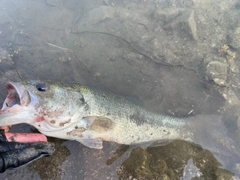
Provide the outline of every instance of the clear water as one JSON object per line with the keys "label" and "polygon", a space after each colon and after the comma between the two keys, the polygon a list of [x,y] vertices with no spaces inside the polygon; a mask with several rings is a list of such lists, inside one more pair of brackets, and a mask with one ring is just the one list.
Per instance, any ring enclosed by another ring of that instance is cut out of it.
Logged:
{"label": "clear water", "polygon": [[[157,147],[145,148],[134,146],[127,147],[105,141],[103,150],[90,149],[77,142],[49,139],[56,143],[57,151],[53,156],[39,160],[19,169],[8,171],[0,175],[1,179],[118,179],[190,179],[194,177],[200,179],[232,178],[239,179],[240,172],[239,109],[240,104],[239,93],[240,19],[240,0],[187,0],[183,1],[171,0],[104,0],[100,1],[96,0],[47,0],[41,1],[21,0],[0,0],[0,7],[0,98],[2,103],[5,97],[5,82],[10,81],[19,81],[27,79],[43,79],[68,83],[79,83],[113,92],[117,94],[140,99],[148,110],[159,113],[182,117],[199,115],[222,115],[224,122],[224,138],[212,142],[214,148],[210,149],[184,141],[177,141]],[[16,131],[25,131],[30,127],[24,125],[15,127]],[[202,140],[207,142],[212,138],[206,137]]]}

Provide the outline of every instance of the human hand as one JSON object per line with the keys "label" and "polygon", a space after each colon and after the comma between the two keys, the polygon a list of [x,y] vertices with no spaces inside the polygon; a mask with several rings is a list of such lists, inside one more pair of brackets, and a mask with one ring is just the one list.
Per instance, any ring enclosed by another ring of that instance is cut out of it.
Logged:
{"label": "human hand", "polygon": [[[8,169],[11,169],[19,167],[23,165],[28,164],[42,157],[52,155],[55,150],[54,148],[54,144],[49,142],[38,142],[38,140],[43,138],[42,137],[39,133],[39,138],[35,141],[28,137],[35,137],[36,140],[38,135],[28,134],[17,134],[7,133],[5,134],[4,130],[0,130],[0,173],[4,172]],[[11,141],[13,142],[8,142]],[[17,142],[20,141],[22,142]]]}

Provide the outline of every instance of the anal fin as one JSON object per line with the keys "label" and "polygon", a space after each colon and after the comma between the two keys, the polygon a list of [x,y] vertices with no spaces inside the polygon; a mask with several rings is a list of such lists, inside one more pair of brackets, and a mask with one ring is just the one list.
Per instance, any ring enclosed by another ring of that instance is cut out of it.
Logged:
{"label": "anal fin", "polygon": [[83,139],[77,140],[80,142],[84,145],[90,148],[97,149],[102,149],[103,147],[103,141],[99,138],[92,138],[90,139]]}

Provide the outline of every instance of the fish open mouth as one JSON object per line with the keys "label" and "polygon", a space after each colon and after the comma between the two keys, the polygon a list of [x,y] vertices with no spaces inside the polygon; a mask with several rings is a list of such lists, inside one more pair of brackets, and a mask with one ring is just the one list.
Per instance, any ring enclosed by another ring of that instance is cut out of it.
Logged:
{"label": "fish open mouth", "polygon": [[7,96],[3,104],[1,111],[4,112],[7,110],[9,110],[15,106],[17,105],[17,106],[21,105],[23,106],[29,104],[30,100],[29,94],[19,83],[19,85],[16,83],[7,83],[6,87],[7,89]]}
{"label": "fish open mouth", "polygon": [[[7,83],[6,87],[7,89],[7,96],[3,103],[2,108],[0,111],[0,129],[5,129],[3,130],[8,131],[13,124],[24,123],[24,116],[22,117],[18,115],[24,112],[24,107],[28,105],[31,101],[31,100],[30,96],[28,92],[21,83],[13,83],[9,82],[11,83]],[[26,143],[33,142],[46,142],[47,140],[46,136],[42,134],[36,133],[12,133],[6,132],[5,134],[8,141],[22,142]]]}

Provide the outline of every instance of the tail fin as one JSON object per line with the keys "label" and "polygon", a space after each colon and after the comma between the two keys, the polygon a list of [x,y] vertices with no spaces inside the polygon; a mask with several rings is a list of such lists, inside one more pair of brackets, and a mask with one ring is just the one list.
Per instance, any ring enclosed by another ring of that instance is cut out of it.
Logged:
{"label": "tail fin", "polygon": [[193,134],[193,139],[194,143],[201,145],[204,149],[211,151],[222,165],[225,168],[229,169],[230,166],[233,166],[234,163],[239,164],[240,162],[240,152],[238,148],[238,150],[235,148],[240,146],[236,146],[234,140],[229,137],[228,136],[228,127],[225,125],[223,117],[216,115],[199,115],[189,119],[189,124],[191,131]]}

